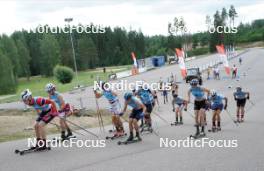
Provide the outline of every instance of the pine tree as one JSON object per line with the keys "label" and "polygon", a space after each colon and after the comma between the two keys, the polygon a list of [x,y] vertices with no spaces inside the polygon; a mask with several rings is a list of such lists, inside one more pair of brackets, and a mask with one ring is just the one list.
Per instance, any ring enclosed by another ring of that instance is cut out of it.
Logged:
{"label": "pine tree", "polygon": [[56,65],[60,63],[61,58],[60,57],[60,50],[58,42],[52,34],[44,34],[42,40],[40,40],[40,49],[42,57],[41,62],[40,71],[41,69],[41,74],[47,76],[52,76],[53,74],[53,69]]}
{"label": "pine tree", "polygon": [[12,63],[8,58],[8,57],[4,55],[2,51],[0,49],[0,69],[1,67],[0,74],[0,94],[8,94],[15,93],[17,88],[17,86],[15,78],[13,71],[13,67]]}

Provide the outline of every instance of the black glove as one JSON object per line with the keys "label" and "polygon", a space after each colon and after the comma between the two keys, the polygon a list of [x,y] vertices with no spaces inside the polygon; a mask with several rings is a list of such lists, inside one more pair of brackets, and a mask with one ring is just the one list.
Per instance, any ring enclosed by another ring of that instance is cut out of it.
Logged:
{"label": "black glove", "polygon": [[225,111],[227,109],[227,105],[225,105],[224,108]]}
{"label": "black glove", "polygon": [[184,111],[187,111],[187,108],[184,108]]}
{"label": "black glove", "polygon": [[175,109],[171,110],[174,112],[175,112]]}
{"label": "black glove", "polygon": [[250,98],[248,95],[247,97],[248,101]]}

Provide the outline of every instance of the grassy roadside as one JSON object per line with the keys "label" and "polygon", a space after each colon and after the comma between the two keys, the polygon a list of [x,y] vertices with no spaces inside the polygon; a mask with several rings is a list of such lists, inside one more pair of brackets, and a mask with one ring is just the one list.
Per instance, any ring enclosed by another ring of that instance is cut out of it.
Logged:
{"label": "grassy roadside", "polygon": [[[0,143],[3,142],[34,137],[35,134],[33,128],[34,123],[36,116],[36,115],[35,111],[31,110],[25,112],[20,110],[1,110],[0,113]],[[85,111],[84,115],[89,115],[87,116],[82,116],[80,117],[72,116],[68,118],[71,121],[85,128],[99,127],[98,126],[97,112],[90,110],[89,111]],[[110,125],[111,123],[111,115],[108,110],[101,110],[104,125]],[[59,134],[60,132],[58,128],[54,125],[48,124],[47,127],[47,134]],[[59,125],[59,121],[57,117],[51,122],[55,123]],[[77,130],[79,129],[71,125],[70,126],[73,130]],[[125,119],[127,119],[127,115],[128,114],[124,115]]]}
{"label": "grassy roadside", "polygon": [[30,81],[27,81],[26,78],[20,78],[18,81],[18,86],[17,93],[13,95],[10,95],[0,96],[0,103],[7,103],[17,101],[21,100],[20,99],[20,93],[25,89],[29,88],[35,96],[47,96],[47,94],[44,90],[46,84],[50,82],[55,83],[59,91],[63,93],[64,92],[70,91],[79,84],[81,85],[85,86],[89,86],[93,85],[93,81],[97,79],[98,76],[101,80],[107,80],[109,74],[117,72],[125,71],[130,69],[130,65],[124,65],[126,66],[122,66],[108,67],[106,69],[106,73],[103,73],[103,69],[102,68],[98,68],[93,70],[89,70],[81,72],[78,72],[78,75],[79,83],[78,82],[76,76],[71,83],[67,84],[62,84],[57,81],[54,77],[45,77],[37,76],[31,77]]}

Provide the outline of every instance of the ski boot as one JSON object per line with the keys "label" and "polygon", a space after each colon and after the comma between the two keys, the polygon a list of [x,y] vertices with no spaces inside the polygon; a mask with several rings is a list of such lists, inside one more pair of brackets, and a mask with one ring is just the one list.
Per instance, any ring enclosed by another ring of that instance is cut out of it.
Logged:
{"label": "ski boot", "polygon": [[61,137],[61,141],[64,141],[68,139],[68,138],[69,137],[64,134],[62,134]]}
{"label": "ski boot", "polygon": [[221,127],[217,127],[217,131],[221,131]]}
{"label": "ski boot", "polygon": [[199,135],[201,137],[207,136],[206,135],[204,131],[203,131],[201,131]]}
{"label": "ski boot", "polygon": [[212,127],[211,132],[216,132],[217,131],[216,127]]}
{"label": "ski boot", "polygon": [[133,133],[130,133],[130,134],[127,140],[125,141],[133,141],[134,137],[133,138]]}
{"label": "ski boot", "polygon": [[68,138],[72,137],[73,136],[72,132],[68,132],[66,136]]}
{"label": "ski boot", "polygon": [[141,141],[142,140],[140,136],[139,132],[136,132],[136,136],[138,141]]}

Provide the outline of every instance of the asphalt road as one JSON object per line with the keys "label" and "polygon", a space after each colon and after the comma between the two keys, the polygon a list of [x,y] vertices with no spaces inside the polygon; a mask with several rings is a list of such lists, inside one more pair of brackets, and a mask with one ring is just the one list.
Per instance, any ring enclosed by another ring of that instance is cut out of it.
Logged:
{"label": "asphalt road", "polygon": [[[185,147],[171,147],[165,148],[160,147],[160,138],[167,138],[170,140],[184,140],[195,131],[193,118],[188,113],[184,112],[184,125],[179,127],[172,127],[167,123],[161,120],[154,114],[153,119],[155,131],[160,135],[150,134],[142,135],[143,141],[129,145],[117,146],[117,140],[110,140],[106,141],[106,147],[100,148],[79,148],[75,147],[69,148],[53,148],[51,151],[28,154],[23,157],[13,153],[16,148],[25,148],[27,141],[25,140],[14,141],[0,144],[0,170],[6,171],[9,170],[61,170],[93,170],[97,171],[102,170],[114,171],[121,170],[155,170],[159,171],[168,170],[231,170],[264,170],[264,150],[263,146],[264,142],[263,134],[264,130],[263,124],[264,122],[263,111],[261,106],[264,105],[263,98],[264,77],[263,75],[264,57],[263,59],[264,49],[252,49],[243,55],[243,64],[239,67],[240,75],[240,79],[236,80],[226,79],[217,81],[211,80],[204,82],[204,87],[217,90],[229,98],[229,102],[228,109],[234,119],[235,115],[235,103],[232,96],[235,86],[240,85],[246,90],[251,92],[251,100],[256,104],[252,107],[248,101],[246,107],[248,111],[245,116],[245,122],[237,126],[232,122],[226,112],[222,112],[222,131],[218,133],[207,133],[208,140],[237,140],[237,147],[212,147],[206,146],[202,148],[195,147],[191,148]],[[176,70],[172,66],[171,66],[143,74],[137,77],[143,77],[146,81],[151,80],[157,81],[160,76],[169,76],[171,72]],[[174,117],[170,103],[168,104],[161,104],[160,107],[155,109],[155,113],[158,113],[169,122],[173,121]],[[182,83],[180,86],[180,94],[185,97],[189,85]],[[211,112],[207,112],[208,124],[208,128],[211,127]],[[77,137],[82,140],[94,139],[91,135]],[[98,134],[100,132],[98,127],[90,130]],[[100,133],[100,139],[104,139],[107,133]],[[230,64],[238,64],[238,59],[233,59]],[[188,111],[192,112],[192,105],[189,105]],[[198,63],[205,59],[196,60]],[[131,77],[131,81],[137,78]],[[111,129],[110,125],[105,129]]]}

